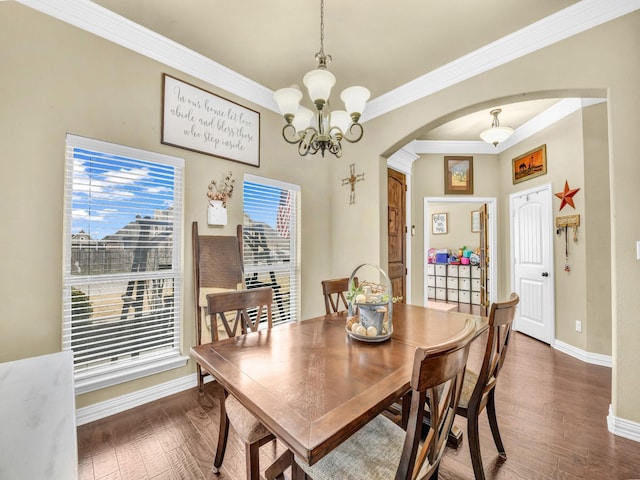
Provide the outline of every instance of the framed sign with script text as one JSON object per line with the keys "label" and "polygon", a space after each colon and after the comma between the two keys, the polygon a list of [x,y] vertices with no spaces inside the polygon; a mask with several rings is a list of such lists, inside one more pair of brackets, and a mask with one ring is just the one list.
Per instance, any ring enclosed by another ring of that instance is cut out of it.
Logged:
{"label": "framed sign with script text", "polygon": [[162,143],[259,167],[260,163],[260,113],[254,111],[190,84],[181,81],[164,73],[163,76]]}

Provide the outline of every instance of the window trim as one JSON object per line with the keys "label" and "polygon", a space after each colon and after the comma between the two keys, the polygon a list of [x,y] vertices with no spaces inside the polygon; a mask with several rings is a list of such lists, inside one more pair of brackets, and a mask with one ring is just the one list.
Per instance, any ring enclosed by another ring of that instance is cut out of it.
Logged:
{"label": "window trim", "polygon": [[[301,318],[301,281],[302,277],[301,266],[301,187],[298,185],[266,177],[245,173],[243,177],[243,185],[248,182],[290,191],[295,193],[296,208],[295,209],[296,213],[293,226],[295,231],[292,235],[292,250],[291,254],[295,261],[291,263],[296,276],[296,297],[293,310],[296,323],[300,322]],[[255,270],[263,273],[269,271],[268,267],[264,266]],[[248,268],[246,264],[244,275],[247,276]],[[243,199],[243,215],[244,213],[244,197]]]}
{"label": "window trim", "polygon": [[[70,332],[71,328],[71,318],[65,312],[65,306],[71,305],[71,288],[74,284],[87,283],[86,277],[77,278],[71,274],[72,236],[72,217],[73,171],[73,161],[69,162],[69,150],[83,149],[150,162],[159,163],[176,167],[179,174],[179,187],[174,192],[174,210],[178,214],[174,217],[173,234],[172,270],[162,277],[174,277],[174,295],[177,300],[174,315],[174,348],[157,354],[146,355],[122,365],[113,366],[109,365],[104,368],[97,368],[89,373],[83,372],[74,372],[75,395],[81,394],[152,375],[184,366],[190,358],[181,354],[183,335],[183,307],[184,295],[183,291],[184,273],[182,267],[183,258],[182,251],[184,243],[183,231],[184,205],[184,159],[67,133],[65,140],[65,175],[63,221],[63,256],[62,276],[63,288],[61,345],[63,350],[71,350]],[[126,274],[106,274],[100,276],[99,283],[133,277]],[[153,273],[149,271],[151,279]]]}

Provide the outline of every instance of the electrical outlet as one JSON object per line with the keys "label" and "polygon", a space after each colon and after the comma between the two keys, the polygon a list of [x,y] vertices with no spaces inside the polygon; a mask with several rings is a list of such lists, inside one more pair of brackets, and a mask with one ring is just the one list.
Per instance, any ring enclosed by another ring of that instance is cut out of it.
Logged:
{"label": "electrical outlet", "polygon": [[576,320],[576,322],[575,326],[576,332],[582,332],[582,324],[580,320]]}

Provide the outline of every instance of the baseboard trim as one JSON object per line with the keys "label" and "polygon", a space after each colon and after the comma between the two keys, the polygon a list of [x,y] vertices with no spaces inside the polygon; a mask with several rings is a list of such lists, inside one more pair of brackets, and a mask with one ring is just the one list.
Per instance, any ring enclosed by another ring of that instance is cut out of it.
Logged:
{"label": "baseboard trim", "polygon": [[608,429],[612,434],[638,442],[640,442],[640,423],[635,422],[617,417],[614,416],[612,412],[612,407],[610,404],[609,409],[609,413],[607,417],[607,421]]}
{"label": "baseboard trim", "polygon": [[80,426],[127,410],[150,402],[197,386],[197,375],[196,373],[140,390],[98,403],[76,409],[76,425]]}
{"label": "baseboard trim", "polygon": [[558,350],[582,361],[588,363],[612,368],[612,360],[611,356],[587,352],[578,348],[558,340],[554,340],[553,347]]}

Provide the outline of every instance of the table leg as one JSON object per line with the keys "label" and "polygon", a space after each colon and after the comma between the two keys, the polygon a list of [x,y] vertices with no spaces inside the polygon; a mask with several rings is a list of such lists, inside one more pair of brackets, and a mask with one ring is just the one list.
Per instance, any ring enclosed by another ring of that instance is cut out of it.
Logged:
{"label": "table leg", "polygon": [[451,448],[458,449],[462,445],[463,437],[463,432],[457,425],[453,425],[448,435],[447,440],[447,445]]}

